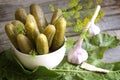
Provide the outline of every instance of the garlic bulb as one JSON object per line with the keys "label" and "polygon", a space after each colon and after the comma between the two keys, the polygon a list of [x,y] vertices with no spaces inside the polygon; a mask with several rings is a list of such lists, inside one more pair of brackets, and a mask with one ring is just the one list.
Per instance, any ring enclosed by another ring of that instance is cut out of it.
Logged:
{"label": "garlic bulb", "polygon": [[89,32],[91,35],[95,35],[100,33],[100,28],[94,24],[94,22],[100,10],[101,6],[99,5],[98,5],[95,12],[94,11],[94,15],[93,15],[91,20],[90,23],[91,23],[89,27],[88,28]]}
{"label": "garlic bulb", "polygon": [[100,28],[93,23],[92,23],[89,28],[89,32],[91,35],[95,35],[100,33]]}
{"label": "garlic bulb", "polygon": [[86,61],[88,57],[88,53],[86,52],[87,51],[83,49],[82,46],[83,39],[80,38],[76,46],[75,48],[74,46],[73,50],[72,48],[68,54],[68,62],[75,64],[80,64],[85,61]]}

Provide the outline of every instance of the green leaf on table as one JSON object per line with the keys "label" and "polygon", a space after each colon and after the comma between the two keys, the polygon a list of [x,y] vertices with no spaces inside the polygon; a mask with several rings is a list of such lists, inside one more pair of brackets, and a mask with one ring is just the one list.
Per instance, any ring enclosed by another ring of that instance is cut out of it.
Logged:
{"label": "green leaf on table", "polygon": [[99,67],[104,69],[111,70],[111,72],[114,68],[114,64],[102,62],[101,59],[98,59],[94,60],[88,63],[97,67]]}
{"label": "green leaf on table", "polygon": [[114,71],[107,74],[106,75],[107,80],[120,80],[120,70],[116,71]]}
{"label": "green leaf on table", "polygon": [[0,72],[1,74],[0,75],[3,75],[1,76],[2,80],[4,79],[7,80],[14,80],[18,78],[18,80],[26,80],[26,78],[24,74],[23,72],[22,74],[22,71],[20,67],[20,66],[17,65],[13,57],[13,56],[12,52],[13,53],[10,49],[8,50],[7,50],[1,53],[0,56]]}
{"label": "green leaf on table", "polygon": [[120,39],[118,39],[114,36],[107,34],[102,33],[95,35],[96,36],[88,37],[86,38],[83,43],[82,47],[86,50],[87,50],[88,54],[89,52],[90,57],[93,57],[93,59],[101,59],[102,58],[104,54],[107,49],[117,47],[118,46],[120,41],[118,40]]}
{"label": "green leaf on table", "polygon": [[15,58],[14,57],[13,52],[10,48],[9,50],[7,50],[1,53],[0,56],[0,76],[2,79],[3,80],[4,77],[5,79],[6,80],[17,80],[15,79],[20,80],[30,80],[39,79],[43,79],[45,80],[47,78],[51,78],[55,77],[54,78],[58,76],[58,75],[57,73],[42,66],[38,67],[37,68],[33,70],[29,70],[23,67],[23,66],[17,59],[17,62]]}
{"label": "green leaf on table", "polygon": [[120,62],[116,62],[115,64],[114,62],[114,66],[113,70],[115,71],[120,70]]}
{"label": "green leaf on table", "polygon": [[[0,54],[0,79],[3,80],[115,80],[113,79],[119,80],[120,78],[120,71],[119,66],[120,68],[119,62],[117,63],[105,63],[101,62],[101,60],[99,59],[93,60],[89,63],[94,65],[95,65],[95,66],[110,70],[112,71],[112,72],[105,74],[99,73],[88,71],[85,70],[80,68],[80,65],[76,65],[68,63],[67,58],[67,56],[65,56],[63,60],[57,67],[50,70],[49,70],[46,68],[42,66],[38,67],[37,68],[33,70],[29,70],[23,67],[21,63],[20,62],[16,62],[16,61],[13,57],[13,53],[10,49],[5,51]],[[113,71],[114,70],[116,71]]]}
{"label": "green leaf on table", "polygon": [[106,34],[102,33],[104,34],[99,34],[92,37],[91,39],[91,43],[94,45],[101,47],[111,47],[109,48],[116,47],[118,45],[119,41],[115,36],[112,36],[108,34]]}
{"label": "green leaf on table", "polygon": [[[113,71],[107,74],[98,73],[85,70],[81,69],[80,66],[81,65],[77,65],[71,64],[67,62],[67,56],[65,56],[64,60],[62,62],[59,66],[52,70],[56,72],[60,75],[60,76],[55,79],[56,80],[114,80],[115,78],[116,76],[116,80],[118,79],[119,80],[120,79],[119,74],[120,76],[120,73],[118,72]],[[93,61],[89,64],[92,64],[98,67],[105,68],[103,69],[113,70],[114,66],[114,62],[113,64],[101,62],[100,60],[95,60],[97,61]],[[114,78],[112,78],[113,76]]]}

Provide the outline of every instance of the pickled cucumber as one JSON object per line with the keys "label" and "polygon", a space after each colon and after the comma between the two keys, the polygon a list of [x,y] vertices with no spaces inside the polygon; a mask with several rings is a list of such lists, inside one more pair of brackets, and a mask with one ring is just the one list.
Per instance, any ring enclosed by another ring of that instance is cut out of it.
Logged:
{"label": "pickled cucumber", "polygon": [[52,49],[51,47],[52,50],[56,50],[60,48],[63,44],[64,43],[64,39],[66,27],[66,20],[62,17],[60,17],[56,23],[55,25],[56,31],[55,35],[52,42],[52,47],[51,45]]}
{"label": "pickled cucumber", "polygon": [[30,7],[30,13],[34,16],[38,26],[40,32],[43,32],[44,28],[48,25],[45,17],[43,11],[40,6],[36,4],[32,4]]}
{"label": "pickled cucumber", "polygon": [[18,34],[17,37],[17,41],[20,51],[26,54],[29,54],[30,51],[34,49],[32,42],[24,35],[22,34]]}
{"label": "pickled cucumber", "polygon": [[15,19],[18,20],[19,20],[25,24],[27,16],[27,14],[24,8],[20,8],[16,10],[15,15]]}
{"label": "pickled cucumber", "polygon": [[59,18],[60,17],[62,16],[62,10],[60,9],[55,9],[55,10],[52,17],[51,23],[54,25],[55,23]]}
{"label": "pickled cucumber", "polygon": [[25,27],[26,31],[26,34],[29,39],[34,42],[35,42],[37,35],[38,33],[39,35],[39,31],[37,25],[37,24],[33,16],[34,15],[28,14],[26,21]]}
{"label": "pickled cucumber", "polygon": [[55,32],[56,30],[54,25],[49,25],[44,29],[43,34],[45,34],[47,38],[49,47],[51,47],[52,41],[55,34]]}
{"label": "pickled cucumber", "polygon": [[49,52],[49,48],[47,38],[44,34],[40,34],[37,36],[36,43],[36,48],[38,53],[41,54],[47,54]]}
{"label": "pickled cucumber", "polygon": [[14,31],[14,25],[10,23],[9,23],[5,25],[5,30],[7,34],[7,35],[11,42],[14,46],[17,50],[18,49],[17,38],[16,40],[16,35]]}
{"label": "pickled cucumber", "polygon": [[18,34],[25,34],[25,28],[24,24],[20,21],[19,20],[15,20],[11,23],[14,25],[14,31],[17,37]]}

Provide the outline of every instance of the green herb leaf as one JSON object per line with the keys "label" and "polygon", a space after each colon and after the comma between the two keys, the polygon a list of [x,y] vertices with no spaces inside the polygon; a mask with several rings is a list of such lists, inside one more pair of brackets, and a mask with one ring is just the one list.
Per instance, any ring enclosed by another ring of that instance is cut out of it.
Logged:
{"label": "green herb leaf", "polygon": [[[118,46],[119,40],[114,36],[108,35],[110,34],[103,34],[105,33],[101,34],[103,33],[96,35],[92,37],[91,42],[92,44],[100,47],[110,47],[110,48]],[[113,46],[113,44],[114,44],[114,45]]]}
{"label": "green herb leaf", "polygon": [[91,55],[98,59],[100,59],[104,56],[103,55],[108,48],[113,48],[119,45],[119,39],[118,39],[114,36],[112,36],[108,34],[101,33],[101,34],[96,35],[91,37],[87,37],[84,41],[82,46],[85,50],[89,51],[87,52],[91,54],[88,55]]}
{"label": "green herb leaf", "polygon": [[51,11],[55,11],[55,9],[53,5],[51,3],[49,6]]}
{"label": "green herb leaf", "polygon": [[70,0],[69,5],[69,7],[74,7],[78,5],[80,1],[81,0]]}
{"label": "green herb leaf", "polygon": [[38,53],[34,50],[31,50],[29,53],[30,55],[34,56]]}
{"label": "green herb leaf", "polygon": [[77,19],[76,21],[76,25],[75,25],[74,30],[75,32],[79,32],[83,29],[83,25],[81,21],[81,20]]}
{"label": "green herb leaf", "polygon": [[32,71],[33,70],[29,70],[23,67],[21,63],[20,64],[19,60],[15,61],[17,60],[15,59],[13,54],[14,52],[10,49],[5,51],[1,53],[0,54],[0,76],[1,80],[4,80],[5,77],[5,80],[34,80],[41,79],[46,80],[46,78],[50,79],[48,78],[54,78],[58,76],[58,74],[56,72],[49,70],[46,68],[42,66],[41,66],[37,68]]}
{"label": "green herb leaf", "polygon": [[[81,31],[80,27],[85,28],[83,27],[87,27],[86,26],[91,19],[92,15],[93,17],[94,10],[93,5],[94,1],[90,0],[70,0],[68,4],[69,7],[67,9],[63,9],[62,12],[64,13],[62,13],[65,18],[66,19],[68,23],[67,26],[72,26],[76,28],[74,29],[73,30],[73,31],[78,32],[79,32],[80,29]],[[101,10],[98,15],[95,21],[95,23],[99,21],[104,15],[104,12]],[[55,9],[53,5],[49,5],[52,11],[54,11],[54,9]],[[103,0],[94,0],[97,1],[96,4],[98,2],[99,3],[103,2],[101,1]],[[79,20],[82,22],[79,24],[77,24],[76,21]],[[73,23],[71,23],[72,20]]]}
{"label": "green herb leaf", "polygon": [[96,0],[96,3],[99,4],[103,1],[101,0]]}

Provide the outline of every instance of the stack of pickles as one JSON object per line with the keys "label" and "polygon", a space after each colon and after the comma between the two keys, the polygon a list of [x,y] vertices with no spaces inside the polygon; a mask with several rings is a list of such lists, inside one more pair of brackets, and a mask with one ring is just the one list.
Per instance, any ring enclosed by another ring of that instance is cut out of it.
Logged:
{"label": "stack of pickles", "polygon": [[36,52],[36,54],[47,54],[54,51],[58,49],[63,45],[65,41],[64,37],[65,35],[66,25],[66,21],[62,15],[62,10],[60,9],[56,9],[53,14],[50,24],[49,25],[46,19],[42,9],[41,8],[38,4],[33,4],[31,5],[30,6],[30,12],[28,15],[24,8],[20,8],[16,10],[15,15],[15,20],[12,22],[5,25],[5,30],[11,42],[17,50],[18,50],[23,53],[28,54],[32,51],[35,50]]}

